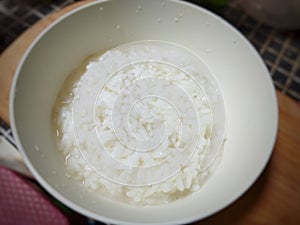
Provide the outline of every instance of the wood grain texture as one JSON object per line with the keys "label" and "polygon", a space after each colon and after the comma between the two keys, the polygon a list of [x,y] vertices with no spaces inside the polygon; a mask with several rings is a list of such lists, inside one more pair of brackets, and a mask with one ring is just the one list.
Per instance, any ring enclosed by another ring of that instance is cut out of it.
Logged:
{"label": "wood grain texture", "polygon": [[[280,116],[278,136],[273,155],[266,169],[254,185],[238,200],[230,206],[216,214],[195,224],[200,225],[222,225],[226,224],[241,225],[296,225],[300,224],[300,105],[288,97],[277,91],[280,112]],[[8,101],[11,82],[18,64],[22,56],[35,37],[52,22],[67,12],[87,2],[83,1],[72,5],[47,17],[35,25],[18,38],[0,57],[0,117],[9,124]]]}

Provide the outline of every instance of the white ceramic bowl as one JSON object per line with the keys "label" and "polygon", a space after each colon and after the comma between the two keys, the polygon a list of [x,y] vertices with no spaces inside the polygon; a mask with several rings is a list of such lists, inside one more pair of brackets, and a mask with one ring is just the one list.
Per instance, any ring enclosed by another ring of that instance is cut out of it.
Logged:
{"label": "white ceramic bowl", "polygon": [[[278,112],[275,92],[267,70],[258,54],[245,38],[231,26],[215,15],[197,6],[184,2],[170,0],[160,1],[134,0],[130,1],[115,0],[94,2],[81,7],[63,17],[46,29],[32,44],[21,61],[16,73],[11,94],[10,105],[11,124],[15,138],[27,164],[31,171],[44,188],[66,205],[83,214],[101,221],[117,224],[175,224],[186,223],[202,219],[222,209],[240,197],[253,183],[262,171],[271,155],[277,131]],[[66,169],[63,158],[56,149],[52,134],[51,116],[53,105],[65,79],[75,67],[81,64],[84,58],[92,53],[102,52],[118,45],[130,42],[148,39],[170,41],[189,48],[203,60],[213,73],[222,90],[226,109],[227,135],[223,158],[217,170],[200,191],[188,197],[163,206],[139,207],[111,201],[84,191],[77,182],[65,177]],[[37,152],[35,146],[40,146]]]}

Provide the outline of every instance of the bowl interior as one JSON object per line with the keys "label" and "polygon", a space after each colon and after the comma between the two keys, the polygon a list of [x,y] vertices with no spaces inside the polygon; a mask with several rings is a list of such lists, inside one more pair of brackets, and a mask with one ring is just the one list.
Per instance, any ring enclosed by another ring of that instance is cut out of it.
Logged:
{"label": "bowl interior", "polygon": [[[140,0],[132,1],[114,0],[91,3],[67,15],[53,25],[36,40],[28,51],[17,71],[11,98],[11,118],[13,131],[26,162],[39,181],[50,193],[75,210],[99,220],[115,223],[162,223],[170,224],[188,222],[205,217],[221,209],[236,199],[253,183],[264,167],[272,151],[277,127],[277,107],[274,89],[265,66],[259,56],[246,40],[229,25],[207,11],[187,3],[175,1],[154,1]],[[78,183],[66,177],[66,170],[63,158],[56,149],[53,137],[51,116],[54,103],[66,77],[90,54],[103,52],[118,45],[139,40],[160,40],[173,42],[188,48],[198,55],[207,65],[215,76],[223,93],[226,111],[227,137],[222,161],[217,170],[199,192],[177,202],[163,206],[137,207],[111,201],[83,190]]]}

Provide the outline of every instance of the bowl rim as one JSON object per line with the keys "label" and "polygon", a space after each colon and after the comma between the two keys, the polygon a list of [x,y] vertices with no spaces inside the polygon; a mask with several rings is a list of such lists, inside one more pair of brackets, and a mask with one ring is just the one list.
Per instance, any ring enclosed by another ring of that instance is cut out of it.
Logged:
{"label": "bowl rim", "polygon": [[[142,223],[125,221],[114,219],[98,214],[92,212],[72,202],[57,191],[42,178],[32,165],[23,148],[17,131],[14,113],[15,112],[14,105],[15,91],[18,79],[22,68],[28,56],[32,50],[44,35],[54,27],[61,22],[72,15],[80,11],[108,1],[110,0],[94,0],[96,1],[89,2],[74,9],[61,16],[44,29],[34,40],[26,50],[19,63],[15,72],[10,91],[9,106],[9,115],[11,123],[12,132],[15,139],[17,147],[20,151],[27,166],[37,180],[47,191],[49,193],[57,199],[75,211],[83,215],[106,223],[130,225],[135,224],[137,225]],[[276,123],[275,125],[275,129],[271,135],[271,139],[270,148],[267,153],[266,159],[259,169],[257,174],[254,177],[254,179],[249,179],[244,189],[240,189],[240,192],[230,197],[227,202],[224,202],[214,209],[204,215],[187,217],[183,218],[180,220],[165,222],[148,222],[142,224],[161,225],[186,224],[198,221],[208,217],[222,210],[239,199],[244,194],[245,194],[261,175],[268,163],[272,154],[275,144],[278,131],[279,115],[277,98],[273,83],[269,76],[268,81],[270,87],[274,87],[270,89],[273,101],[273,104],[276,108],[273,115]],[[258,64],[264,71],[265,75],[269,73],[261,57],[247,39],[232,25],[221,17],[206,9],[198,5],[188,2],[177,0],[166,0],[184,6],[189,7],[195,10],[200,11],[210,17],[214,17],[218,22],[232,31],[241,40],[247,45],[247,47],[258,60],[259,64]]]}

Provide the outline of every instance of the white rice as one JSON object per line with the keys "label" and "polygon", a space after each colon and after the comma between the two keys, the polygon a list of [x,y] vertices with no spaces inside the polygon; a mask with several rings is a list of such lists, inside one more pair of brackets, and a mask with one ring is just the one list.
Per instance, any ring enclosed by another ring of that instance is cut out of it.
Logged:
{"label": "white rice", "polygon": [[[111,198],[118,200],[139,204],[159,204],[172,201],[199,190],[212,172],[211,170],[200,171],[201,162],[205,156],[205,152],[209,150],[213,119],[211,110],[207,97],[198,85],[205,86],[207,81],[193,60],[171,46],[153,42],[142,42],[135,44],[122,46],[107,52],[100,57],[90,61],[74,74],[66,82],[54,110],[54,123],[58,136],[57,141],[58,147],[65,157],[67,167],[71,177],[79,180],[87,189],[100,193],[109,193]],[[178,100],[186,111],[184,115],[180,115],[172,103],[176,97],[177,89],[171,94],[168,88],[155,90],[163,80],[182,89],[192,103],[198,118],[181,118],[189,115],[187,98],[183,101],[179,95]],[[143,142],[152,135],[153,130],[160,129],[161,121],[166,129],[162,140],[155,149],[146,152],[134,151],[131,147],[133,137]],[[152,97],[140,99],[141,94],[139,90],[126,93],[126,88],[144,80],[150,81],[151,79],[158,82],[139,83],[140,90],[145,86],[149,93],[165,92],[163,98]],[[130,135],[124,126],[124,117],[128,119]],[[173,167],[174,161],[190,156]],[[113,119],[120,121],[119,126],[114,128]],[[128,107],[133,101],[138,99],[128,113]],[[197,138],[196,146],[191,145]],[[157,124],[153,118],[159,118]],[[147,166],[153,169],[147,171]],[[118,99],[121,103],[117,106]],[[119,130],[119,136],[115,134]]]}

